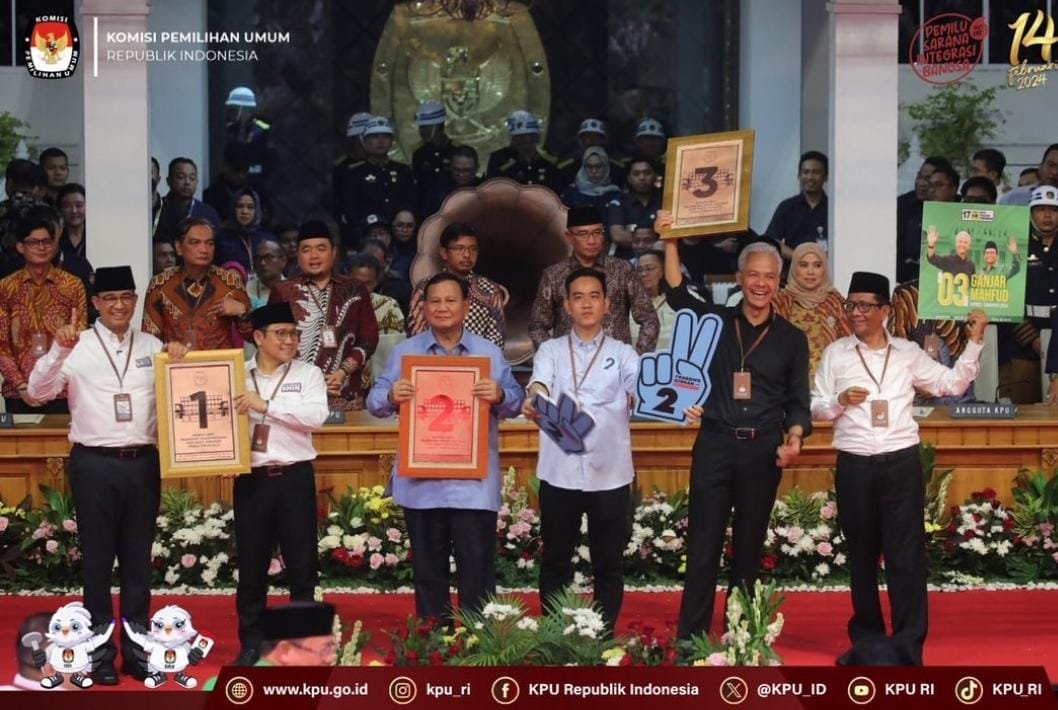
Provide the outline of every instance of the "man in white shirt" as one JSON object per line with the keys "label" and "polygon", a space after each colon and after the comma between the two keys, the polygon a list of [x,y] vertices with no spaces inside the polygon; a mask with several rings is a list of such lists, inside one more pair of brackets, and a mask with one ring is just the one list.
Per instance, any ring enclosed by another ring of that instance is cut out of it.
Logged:
{"label": "man in white shirt", "polygon": [[[120,587],[120,617],[145,627],[149,618],[152,545],[160,499],[160,487],[153,355],[163,350],[176,359],[188,351],[182,343],[162,343],[154,336],[128,329],[138,301],[131,267],[102,267],[95,272],[93,304],[100,314],[93,327],[81,332],[71,323],[57,330],[51,350],[36,362],[27,386],[31,397],[42,402],[55,398],[66,386],[71,415],[69,439],[73,444],[69,460],[69,483],[77,513],[78,530],[81,541],[84,604],[96,624],[107,624],[114,618],[110,591],[115,555],[118,560]],[[92,676],[96,683],[115,686],[118,682],[114,664],[115,651],[112,640],[102,646]],[[122,672],[142,680],[146,672],[136,660],[136,644],[122,638]]]}
{"label": "man in white shirt", "polygon": [[[916,386],[938,396],[961,395],[976,377],[987,318],[981,310],[972,310],[967,319],[969,342],[951,369],[937,362],[913,342],[888,335],[885,326],[890,311],[888,278],[878,274],[857,271],[852,277],[845,309],[853,335],[837,340],[824,350],[813,384],[811,408],[814,419],[833,420],[833,445],[838,451],[835,483],[840,527],[847,543],[853,613],[847,628],[852,643],[886,635],[877,586],[878,558],[883,555],[892,615],[893,640],[908,649],[916,665],[920,665],[927,628],[926,555],[923,519],[924,500],[923,475],[918,453],[918,426],[911,416]],[[849,660],[843,655],[838,661],[842,665]]]}
{"label": "man in white shirt", "polygon": [[290,587],[290,601],[312,602],[317,581],[316,493],[312,461],[318,456],[312,444],[312,432],[320,428],[328,415],[326,382],[319,367],[296,359],[300,335],[290,304],[281,302],[260,307],[251,313],[256,356],[246,363],[246,392],[235,399],[236,411],[250,415],[251,437],[251,474],[239,476],[234,482],[234,508],[239,577],[236,594],[241,650],[232,665],[252,665],[259,659],[263,630],[260,618],[266,606],[269,568],[275,544],[279,544]]}
{"label": "man in white shirt", "polygon": [[542,342],[534,358],[534,368],[522,412],[534,422],[540,417],[532,402],[537,392],[557,401],[563,393],[577,401],[579,408],[594,420],[594,426],[584,438],[584,453],[567,454],[548,436],[540,434],[537,475],[540,480],[541,532],[544,545],[540,579],[540,599],[544,605],[573,580],[572,555],[581,538],[581,517],[587,513],[590,557],[593,573],[594,595],[612,632],[623,598],[622,555],[628,538],[627,521],[629,486],[634,477],[629,424],[629,403],[636,386],[639,360],[634,348],[620,340],[606,336],[602,326],[610,305],[603,272],[588,268],[573,270],[565,280],[566,297],[563,306],[572,319],[572,333]]}

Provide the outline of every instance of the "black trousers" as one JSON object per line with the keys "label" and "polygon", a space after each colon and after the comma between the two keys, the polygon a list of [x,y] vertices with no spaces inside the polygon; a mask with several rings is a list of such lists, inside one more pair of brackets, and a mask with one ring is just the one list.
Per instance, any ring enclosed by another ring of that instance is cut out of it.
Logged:
{"label": "black trousers", "polygon": [[543,551],[539,585],[542,606],[548,604],[550,597],[570,584],[573,578],[572,554],[581,537],[580,529],[583,514],[587,513],[590,557],[593,576],[594,599],[601,608],[610,629],[614,628],[623,600],[622,556],[628,540],[628,519],[629,485],[605,491],[590,492],[560,488],[541,480],[539,491]]}
{"label": "black trousers", "polygon": [[459,609],[466,611],[481,609],[489,595],[495,595],[496,511],[447,508],[425,509],[403,508],[411,545],[416,613],[420,618],[451,619],[449,584],[450,575],[449,560],[450,555],[455,557]]}
{"label": "black trousers", "polygon": [[715,432],[702,428],[697,436],[692,454],[687,545],[687,561],[677,634],[681,638],[709,631],[725,534],[732,512],[733,556],[727,591],[745,586],[751,593],[759,568],[763,544],[781,473],[775,464],[776,452],[782,438],[779,430],[753,440],[738,440],[727,434]]}
{"label": "black trousers", "polygon": [[917,445],[894,453],[877,456],[861,456],[839,451],[835,479],[839,526],[847,543],[853,615],[848,624],[848,633],[852,642],[887,634],[879,598],[877,578],[879,554],[885,557],[885,574],[892,611],[892,634],[910,648],[917,663],[921,664],[922,649],[927,633],[926,551],[923,520],[924,500],[923,476]]}
{"label": "black trousers", "polygon": [[238,632],[242,648],[258,648],[264,636],[260,618],[267,605],[268,571],[276,543],[280,547],[289,584],[291,601],[312,601],[318,580],[317,557],[316,496],[314,470],[310,461],[290,465],[282,475],[271,476],[254,473],[237,477],[234,484],[234,518],[239,576],[236,592],[236,607],[239,626]]}
{"label": "black trousers", "polygon": [[15,414],[69,414],[68,400],[64,399],[57,399],[51,400],[38,407],[31,407],[24,402],[21,398],[9,398],[5,397],[5,408],[8,413]]}
{"label": "black trousers", "polygon": [[[107,623],[114,618],[111,595],[114,560],[117,556],[120,591],[120,613],[118,617],[147,626],[150,613],[151,553],[160,501],[160,479],[158,454],[156,450],[146,452],[134,459],[121,459],[99,453],[75,444],[69,458],[69,481],[77,516],[78,530],[81,543],[84,604],[91,615],[93,624]],[[133,660],[134,644],[122,635],[122,657],[127,660]],[[116,628],[105,657],[113,659]]]}

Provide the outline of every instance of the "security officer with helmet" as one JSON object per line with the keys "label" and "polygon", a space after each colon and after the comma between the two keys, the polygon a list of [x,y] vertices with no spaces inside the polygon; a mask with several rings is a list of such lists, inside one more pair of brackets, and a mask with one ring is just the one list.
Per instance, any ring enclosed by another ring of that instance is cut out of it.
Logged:
{"label": "security officer with helmet", "polygon": [[447,176],[454,146],[445,129],[448,114],[440,101],[431,99],[421,103],[415,115],[415,122],[423,142],[414,152],[412,158],[412,170],[419,193],[423,194],[431,190],[436,183]]}
{"label": "security officer with helmet", "polygon": [[487,178],[506,177],[525,185],[541,185],[549,187],[556,192],[561,189],[561,174],[556,159],[539,149],[540,135],[539,120],[528,111],[518,110],[511,113],[507,120],[506,125],[510,140],[509,145],[492,153],[489,159],[486,174]]}
{"label": "security officer with helmet", "polygon": [[254,92],[249,87],[239,86],[231,90],[225,103],[227,118],[225,133],[227,146],[237,146],[237,153],[247,162],[249,180],[255,184],[261,184],[265,177],[271,161],[270,135],[271,125],[253,114],[257,106]]}
{"label": "security officer with helmet", "polygon": [[357,164],[365,160],[366,156],[362,140],[363,131],[373,116],[367,112],[357,112],[350,116],[346,125],[346,153],[333,162],[332,169],[332,201],[336,218],[342,223],[344,232],[346,222],[345,217],[340,208],[343,196],[343,187],[347,179],[348,172]]}
{"label": "security officer with helmet", "polygon": [[362,139],[366,155],[365,159],[351,166],[343,179],[340,208],[346,227],[352,227],[364,221],[369,214],[382,215],[391,220],[397,211],[405,208],[412,209],[416,204],[416,192],[411,170],[408,165],[389,159],[389,152],[394,142],[394,131],[389,120],[381,116],[372,116],[363,130]]}

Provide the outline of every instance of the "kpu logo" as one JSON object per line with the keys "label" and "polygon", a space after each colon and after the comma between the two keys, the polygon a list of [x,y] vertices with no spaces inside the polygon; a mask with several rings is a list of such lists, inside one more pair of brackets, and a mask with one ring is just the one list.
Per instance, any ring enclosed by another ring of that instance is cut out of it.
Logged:
{"label": "kpu logo", "polygon": [[32,77],[46,79],[62,79],[74,75],[79,59],[79,36],[75,25],[70,17],[61,15],[42,15],[33,18],[24,37],[24,46],[27,69]]}

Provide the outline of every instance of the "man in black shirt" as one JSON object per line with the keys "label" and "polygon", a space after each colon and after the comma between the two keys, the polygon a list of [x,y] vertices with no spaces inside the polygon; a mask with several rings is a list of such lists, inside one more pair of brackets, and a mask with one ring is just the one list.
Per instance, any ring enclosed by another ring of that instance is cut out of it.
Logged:
{"label": "man in black shirt", "polygon": [[[898,257],[897,280],[902,283],[918,278],[922,233],[922,211],[920,203],[917,209],[912,211],[906,223],[897,225],[903,229],[898,244]],[[931,158],[933,169],[928,179],[929,186],[926,197],[927,201],[944,202],[954,202],[959,200],[958,189],[960,179],[959,174],[949,162],[942,158]]]}
{"label": "man in black shirt", "polygon": [[[721,554],[731,511],[734,549],[728,591],[738,586],[752,590],[758,571],[762,549],[782,470],[799,456],[803,438],[811,432],[807,339],[802,331],[773,312],[770,303],[778,288],[782,261],[776,248],[760,241],[749,245],[741,252],[736,277],[744,296],[739,308],[710,307],[690,294],[681,274],[676,240],[665,240],[665,292],[673,310],[688,308],[700,314],[715,313],[724,320],[718,345],[708,371],[713,390],[703,406],[688,408],[688,418],[701,418],[701,427],[692,452],[686,573],[678,629],[680,639],[709,631]],[[663,212],[656,223],[659,233],[671,224],[671,214]]]}
{"label": "man in black shirt", "polygon": [[662,203],[661,191],[655,188],[655,183],[658,173],[657,166],[648,158],[638,157],[630,160],[628,174],[628,192],[617,194],[606,206],[610,241],[617,247],[613,255],[619,258],[628,258],[632,252],[632,234],[639,227],[652,227]]}
{"label": "man in black shirt", "polygon": [[766,230],[766,236],[781,243],[782,258],[791,260],[794,247],[807,242],[818,242],[826,251],[828,230],[828,207],[827,196],[823,189],[828,177],[828,157],[817,151],[808,151],[800,156],[798,178],[801,189],[800,193],[779,203]]}
{"label": "man in black shirt", "polygon": [[976,271],[976,265],[969,257],[970,246],[972,237],[968,231],[962,230],[955,235],[955,251],[951,254],[943,256],[937,256],[935,250],[938,233],[935,225],[929,225],[927,232],[927,261],[941,271],[956,274],[964,274],[971,277]]}

